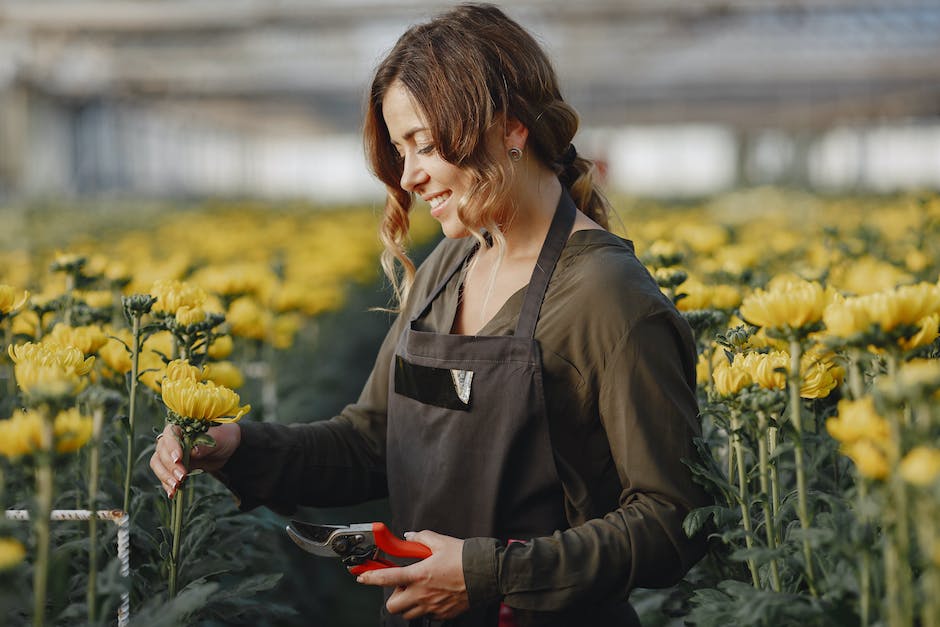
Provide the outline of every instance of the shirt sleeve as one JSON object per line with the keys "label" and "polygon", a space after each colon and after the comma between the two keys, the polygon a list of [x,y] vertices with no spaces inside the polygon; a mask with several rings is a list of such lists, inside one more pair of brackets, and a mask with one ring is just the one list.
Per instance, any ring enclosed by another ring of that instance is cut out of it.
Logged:
{"label": "shirt sleeve", "polygon": [[356,403],[348,405],[335,418],[317,422],[288,425],[250,422],[241,423],[241,443],[226,465],[214,475],[232,491],[241,509],[247,510],[264,505],[281,514],[290,514],[298,505],[323,506],[347,505],[387,496],[385,449],[389,370],[397,341],[408,316],[399,315],[384,340],[370,375]]}
{"label": "shirt sleeve", "polygon": [[704,553],[704,537],[688,538],[681,525],[688,512],[709,502],[704,490],[692,481],[692,474],[683,461],[695,457],[693,439],[700,434],[695,393],[694,346],[684,320],[675,312],[662,310],[635,323],[610,354],[599,378],[599,411],[622,488],[616,508],[603,516],[546,537],[539,537],[525,543],[504,544],[493,538],[471,538],[466,541],[463,554],[465,576],[472,606],[502,598],[507,606],[527,610],[558,611],[582,603],[625,600],[634,587],[662,587],[675,584]]}

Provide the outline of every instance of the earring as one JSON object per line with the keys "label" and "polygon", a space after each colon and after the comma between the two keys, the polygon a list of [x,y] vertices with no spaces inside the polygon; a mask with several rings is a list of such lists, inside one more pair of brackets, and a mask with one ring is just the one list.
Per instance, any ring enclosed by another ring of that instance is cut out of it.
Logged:
{"label": "earring", "polygon": [[523,151],[517,147],[513,147],[508,150],[508,154],[511,161],[517,162],[520,161],[523,155]]}

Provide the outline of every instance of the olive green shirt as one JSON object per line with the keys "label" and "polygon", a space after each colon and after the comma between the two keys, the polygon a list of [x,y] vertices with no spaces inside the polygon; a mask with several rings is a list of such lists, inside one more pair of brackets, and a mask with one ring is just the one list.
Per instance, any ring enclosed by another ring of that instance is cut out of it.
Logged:
{"label": "olive green shirt", "polygon": [[[688,539],[681,526],[689,510],[709,503],[682,460],[694,458],[693,438],[700,434],[695,393],[695,349],[690,329],[635,256],[631,243],[603,230],[583,230],[572,233],[548,286],[535,335],[541,346],[547,408],[557,470],[563,485],[570,528],[520,545],[493,538],[468,538],[464,544],[463,566],[471,607],[501,599],[512,608],[552,611],[578,605],[626,599],[632,588],[669,586],[678,581],[703,554],[704,539]],[[286,514],[297,505],[346,505],[387,495],[384,460],[389,370],[397,340],[414,312],[450,268],[469,251],[473,239],[443,240],[418,270],[411,294],[386,338],[359,399],[330,420],[298,425],[242,423],[242,444],[218,476],[235,494],[244,510],[263,504]],[[455,317],[463,273],[456,274],[419,324],[424,330],[448,333]],[[511,297],[478,335],[512,335],[525,295],[525,287]]]}

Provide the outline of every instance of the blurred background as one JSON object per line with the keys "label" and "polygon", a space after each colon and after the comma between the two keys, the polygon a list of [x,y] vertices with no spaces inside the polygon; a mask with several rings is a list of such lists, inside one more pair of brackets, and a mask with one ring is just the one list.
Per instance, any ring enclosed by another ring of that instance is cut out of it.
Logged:
{"label": "blurred background", "polygon": [[[69,0],[8,0],[0,3],[0,200],[119,195],[165,198],[213,196],[310,199],[329,203],[379,200],[383,192],[365,168],[359,133],[364,93],[374,66],[406,27],[453,3],[420,0]],[[676,197],[710,194],[742,186],[771,184],[838,192],[888,192],[916,187],[940,188],[940,1],[931,0],[517,0],[498,4],[537,35],[555,61],[565,96],[583,116],[578,150],[599,162],[612,190],[631,194]]]}

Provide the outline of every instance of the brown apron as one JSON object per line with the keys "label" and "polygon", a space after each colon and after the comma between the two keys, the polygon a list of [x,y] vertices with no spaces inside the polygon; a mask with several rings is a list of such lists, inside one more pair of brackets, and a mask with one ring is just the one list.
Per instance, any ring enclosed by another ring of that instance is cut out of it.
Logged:
{"label": "brown apron", "polygon": [[[397,532],[427,529],[457,538],[492,537],[504,540],[545,536],[569,527],[564,510],[563,488],[556,471],[546,409],[540,348],[533,335],[548,283],[573,226],[577,210],[567,191],[563,191],[527,290],[514,336],[466,336],[419,331],[416,324],[474,251],[458,262],[426,299],[399,340],[390,377],[387,452],[388,487],[394,527]],[[446,625],[465,627],[496,627],[499,603],[464,614]],[[569,624],[556,615],[517,612],[518,624]],[[410,622],[383,612],[385,626],[405,626]],[[440,623],[424,619],[410,625],[434,625]]]}

